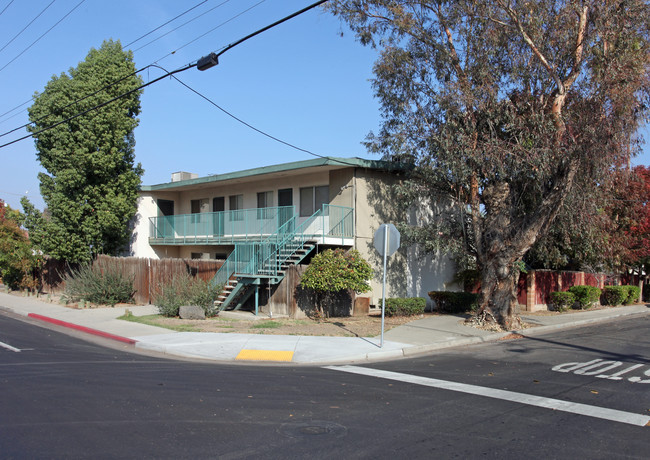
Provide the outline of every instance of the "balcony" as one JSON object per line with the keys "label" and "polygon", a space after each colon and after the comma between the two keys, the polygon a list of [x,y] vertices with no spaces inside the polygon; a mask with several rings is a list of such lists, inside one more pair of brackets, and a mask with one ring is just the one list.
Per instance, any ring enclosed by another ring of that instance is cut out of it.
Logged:
{"label": "balcony", "polygon": [[156,245],[228,245],[245,242],[260,242],[274,236],[289,235],[304,222],[310,220],[306,233],[318,237],[321,243],[351,245],[354,234],[353,219],[353,208],[325,205],[313,215],[313,216],[304,218],[298,217],[294,206],[259,208],[207,213],[202,213],[154,217],[150,218],[149,244]]}

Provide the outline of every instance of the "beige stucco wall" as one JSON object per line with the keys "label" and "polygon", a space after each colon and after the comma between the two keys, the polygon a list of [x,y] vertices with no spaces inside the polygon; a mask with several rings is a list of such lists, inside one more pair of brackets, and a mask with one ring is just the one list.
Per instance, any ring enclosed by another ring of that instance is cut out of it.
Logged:
{"label": "beige stucco wall", "polygon": [[[195,190],[178,192],[153,192],[141,194],[138,211],[133,249],[134,256],[157,258],[173,257],[190,258],[193,253],[202,253],[213,259],[216,253],[229,253],[232,247],[222,246],[149,246],[149,217],[158,215],[157,199],[174,200],[176,214],[190,214],[191,199],[208,199],[211,212],[213,198],[223,196],[228,210],[228,195],[244,194],[244,208],[257,208],[257,192],[273,191],[274,201],[273,206],[277,205],[277,189],[293,188],[293,205],[299,207],[299,191],[301,187],[329,185],[330,205],[355,207],[355,233],[354,246],[373,267],[375,275],[371,283],[372,291],[368,295],[373,305],[381,304],[383,260],[374,247],[374,233],[382,223],[396,223],[406,221],[415,224],[430,218],[431,214],[427,209],[407,213],[398,203],[391,187],[400,179],[395,174],[370,169],[350,167],[336,170],[289,176],[275,180],[262,179],[252,182],[231,183],[226,185],[208,186]],[[402,245],[399,251],[388,259],[387,282],[387,297],[404,297],[417,296],[427,298],[427,292],[432,290],[457,289],[452,283],[455,267],[448,257],[441,254],[425,254],[420,247]]]}
{"label": "beige stucco wall", "polygon": [[[374,247],[374,234],[381,224],[405,222],[416,225],[426,218],[430,213],[426,211],[422,212],[409,212],[400,206],[392,188],[400,178],[394,174],[374,170],[357,169],[354,182],[356,218],[355,227],[356,231],[355,246],[363,256],[373,267],[375,275],[371,283],[372,292],[368,294],[371,298],[371,303],[379,306],[381,302],[383,274],[383,259]],[[407,246],[403,243],[397,253],[387,259],[386,288],[386,297],[424,297],[430,302],[427,293],[432,290],[455,289],[452,280],[456,269],[453,263],[445,254],[426,254],[422,248],[416,245]]]}

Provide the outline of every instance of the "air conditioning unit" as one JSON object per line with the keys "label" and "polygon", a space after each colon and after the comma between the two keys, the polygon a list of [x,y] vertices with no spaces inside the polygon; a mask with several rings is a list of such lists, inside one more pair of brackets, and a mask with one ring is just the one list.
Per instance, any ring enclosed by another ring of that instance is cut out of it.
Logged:
{"label": "air conditioning unit", "polygon": [[176,182],[194,179],[199,177],[197,173],[193,173],[180,171],[181,172],[176,172],[172,173],[171,180],[172,182]]}

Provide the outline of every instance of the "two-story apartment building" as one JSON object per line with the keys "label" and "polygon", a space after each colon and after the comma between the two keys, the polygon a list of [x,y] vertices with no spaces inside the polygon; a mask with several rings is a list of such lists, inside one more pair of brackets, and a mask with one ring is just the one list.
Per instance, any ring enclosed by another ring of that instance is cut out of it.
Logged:
{"label": "two-story apartment building", "polygon": [[[132,248],[133,256],[152,258],[205,258],[226,260],[215,281],[229,286],[222,299],[227,304],[246,286],[272,285],[280,282],[288,265],[302,262],[318,251],[331,247],[356,248],[375,270],[375,277],[372,281],[371,304],[379,305],[381,300],[382,260],[373,245],[374,233],[381,224],[400,221],[413,216],[396,204],[390,185],[400,180],[400,167],[394,163],[356,158],[333,158],[329,157],[282,164],[202,177],[187,173],[173,173],[171,182],[141,187],[139,206]],[[454,275],[454,264],[444,255],[427,255],[415,246],[401,248],[389,261],[387,272],[387,296],[419,296],[427,298],[427,291],[447,289]]]}

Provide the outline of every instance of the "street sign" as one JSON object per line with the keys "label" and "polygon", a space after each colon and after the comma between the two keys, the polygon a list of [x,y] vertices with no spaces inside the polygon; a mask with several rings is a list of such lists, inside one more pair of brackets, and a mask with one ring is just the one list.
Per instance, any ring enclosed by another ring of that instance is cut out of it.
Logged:
{"label": "street sign", "polygon": [[374,238],[374,246],[379,253],[383,258],[383,272],[382,295],[381,337],[380,346],[383,348],[384,340],[385,297],[386,277],[387,258],[396,252],[400,245],[400,233],[393,224],[382,224],[375,233]]}
{"label": "street sign", "polygon": [[[392,224],[382,224],[374,234],[374,246],[380,255],[384,256],[384,248],[386,248],[386,254],[388,257],[394,254],[400,248],[400,234],[396,227]],[[387,237],[387,241],[385,241],[385,237]]]}

